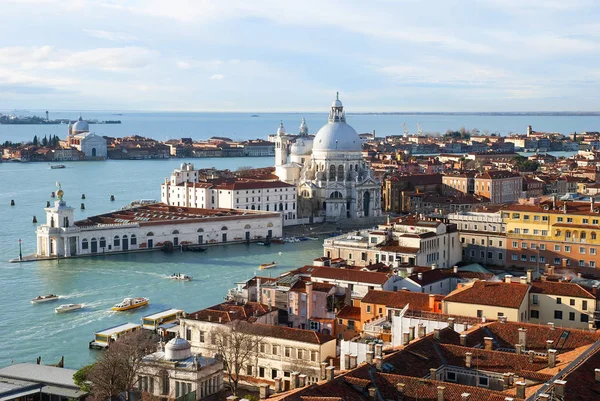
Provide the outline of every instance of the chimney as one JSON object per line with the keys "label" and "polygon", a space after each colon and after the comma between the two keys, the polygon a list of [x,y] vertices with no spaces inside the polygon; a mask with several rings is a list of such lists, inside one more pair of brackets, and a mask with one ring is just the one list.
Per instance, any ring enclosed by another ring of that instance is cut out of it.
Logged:
{"label": "chimney", "polygon": [[298,386],[298,378],[299,372],[292,372],[291,375],[290,384],[290,388],[292,389],[296,389]]}
{"label": "chimney", "polygon": [[381,357],[375,357],[375,363],[377,371],[382,371],[383,363],[383,358]]}
{"label": "chimney", "polygon": [[566,214],[568,210],[567,209],[567,202],[566,199],[563,203],[563,213]]}
{"label": "chimney", "polygon": [[375,357],[380,357],[384,356],[382,354],[383,344],[376,344],[375,347]]}
{"label": "chimney", "polygon": [[511,283],[512,281],[512,277],[514,276],[510,275],[505,275],[504,279],[505,283]]}
{"label": "chimney", "polygon": [[505,324],[507,321],[507,317],[505,316],[501,316],[499,317],[499,321],[501,324]]}
{"label": "chimney", "polygon": [[357,364],[357,355],[351,354],[349,359],[350,363],[350,369],[352,369],[356,368]]}
{"label": "chimney", "polygon": [[528,353],[529,357],[529,362],[532,363],[534,362],[535,356],[535,352],[532,350],[531,349]]}
{"label": "chimney", "polygon": [[454,265],[456,266],[453,266],[453,273],[456,274],[458,273],[458,266]]}
{"label": "chimney", "polygon": [[546,348],[547,350],[551,349],[554,341],[552,340],[547,340],[546,343]]}
{"label": "chimney", "polygon": [[460,337],[460,345],[462,346],[466,346],[467,335],[465,334],[461,334]]}
{"label": "chimney", "polygon": [[435,368],[430,368],[430,380],[437,380],[437,369]]}
{"label": "chimney", "polygon": [[515,351],[517,355],[521,354],[522,352],[522,345],[520,344],[515,344]]}
{"label": "chimney", "polygon": [[554,330],[555,328],[555,324],[552,322],[548,322],[548,325],[551,330]]}
{"label": "chimney", "polygon": [[590,212],[593,213],[594,211],[594,204],[595,200],[593,196],[591,196],[590,199]]}
{"label": "chimney", "polygon": [[344,354],[344,368],[347,369],[351,369],[350,364],[350,354]]}
{"label": "chimney", "polygon": [[555,395],[559,396],[560,397],[564,397],[565,393],[565,389],[566,381],[560,380],[555,380],[554,383]]}
{"label": "chimney", "polygon": [[526,284],[528,283],[527,279],[528,280],[527,276],[521,276],[519,279],[519,283],[522,284]]}
{"label": "chimney", "polygon": [[485,350],[491,351],[492,349],[493,351],[493,338],[491,337],[484,337]]}
{"label": "chimney", "polygon": [[449,318],[448,319],[448,327],[453,330],[454,330],[454,326],[455,318],[451,317]]}
{"label": "chimney", "polygon": [[397,383],[396,386],[398,393],[398,399],[400,400],[404,400],[404,394],[405,384],[403,383]]}
{"label": "chimney", "polygon": [[429,311],[435,311],[435,295],[433,294],[429,294],[429,299],[428,297],[429,305]]}
{"label": "chimney", "polygon": [[434,336],[433,334],[434,339],[439,341],[440,339],[440,329],[438,328],[434,328]]}
{"label": "chimney", "polygon": [[466,393],[466,392],[461,394],[461,401],[469,401],[470,399],[470,393]]}
{"label": "chimney", "polygon": [[527,347],[526,339],[527,329],[523,328],[519,328],[518,330],[519,334],[518,333],[519,341],[519,345],[520,343],[523,347],[523,349],[526,349]]}
{"label": "chimney", "polygon": [[333,366],[328,366],[326,369],[326,374],[327,380],[328,382],[333,381],[334,377],[334,373],[335,367]]}
{"label": "chimney", "polygon": [[596,368],[594,371],[595,375],[595,380],[596,382],[600,382],[600,369]]}
{"label": "chimney", "polygon": [[518,381],[515,383],[516,387],[516,397],[519,398],[523,399],[525,398],[525,394],[526,382],[522,381]]}
{"label": "chimney", "polygon": [[423,280],[423,275],[420,271],[417,275],[418,276],[418,280],[421,281]]}
{"label": "chimney", "polygon": [[556,195],[553,195],[552,200],[552,209],[555,210],[556,210]]}
{"label": "chimney", "polygon": [[562,265],[561,263],[562,268],[567,268],[567,264],[568,260],[567,258],[562,258]]}
{"label": "chimney", "polygon": [[367,351],[375,353],[375,343],[371,342],[369,343],[368,343],[367,347]]}
{"label": "chimney", "polygon": [[306,297],[306,311],[307,317],[309,320],[312,316],[313,299],[312,295],[313,291],[313,284],[311,281],[307,281],[305,285],[307,299]]}
{"label": "chimney", "polygon": [[435,263],[431,265],[431,270],[435,270],[437,267],[437,263],[436,265]]}
{"label": "chimney", "polygon": [[421,338],[425,336],[426,334],[426,327],[421,323],[419,323],[418,328],[418,337]]}
{"label": "chimney", "polygon": [[467,352],[466,354],[465,352],[465,357],[466,357],[465,361],[465,365],[467,368],[471,368],[472,362],[472,354],[471,352]]}
{"label": "chimney", "polygon": [[547,275],[554,275],[555,273],[555,267],[553,266],[549,266],[551,267],[548,267],[547,271]]}
{"label": "chimney", "polygon": [[278,377],[274,379],[274,391],[275,393],[279,393],[282,391],[282,387],[281,378]]}
{"label": "chimney", "polygon": [[298,376],[298,387],[300,387],[301,388],[306,386],[306,382],[307,376],[305,374],[301,374],[299,375]]}
{"label": "chimney", "polygon": [[445,401],[444,394],[445,387],[443,386],[437,386],[437,393],[438,397],[437,400],[440,401]]}
{"label": "chimney", "polygon": [[376,391],[377,391],[375,387],[369,387],[368,390],[370,399],[375,400],[376,398]]}
{"label": "chimney", "polygon": [[409,327],[409,331],[410,339],[411,341],[415,339],[415,326],[411,326]]}
{"label": "chimney", "polygon": [[321,362],[320,365],[320,379],[322,380],[326,379],[326,371],[327,363],[325,362]]}
{"label": "chimney", "polygon": [[548,368],[554,368],[556,364],[556,356],[557,350],[553,349],[549,349],[547,352],[548,356]]}
{"label": "chimney", "polygon": [[402,335],[402,343],[403,345],[407,345],[410,341],[410,337],[409,339],[410,334],[408,332],[404,332]]}
{"label": "chimney", "polygon": [[369,350],[366,354],[366,362],[369,364],[373,364],[374,356],[374,352],[370,351]]}
{"label": "chimney", "polygon": [[503,374],[503,387],[504,389],[508,389],[510,386],[510,374],[507,372]]}
{"label": "chimney", "polygon": [[259,389],[259,395],[260,399],[267,399],[269,396],[269,385],[267,384],[260,384]]}
{"label": "chimney", "polygon": [[529,284],[533,281],[533,271],[532,269],[528,269],[526,273],[527,281],[528,285]]}
{"label": "chimney", "polygon": [[258,303],[262,303],[261,290],[261,278],[259,278],[257,277],[256,281],[257,297],[256,299]]}

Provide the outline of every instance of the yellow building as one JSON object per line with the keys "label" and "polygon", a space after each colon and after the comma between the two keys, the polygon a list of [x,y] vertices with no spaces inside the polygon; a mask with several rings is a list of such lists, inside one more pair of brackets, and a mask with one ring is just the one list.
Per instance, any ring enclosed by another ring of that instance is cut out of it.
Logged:
{"label": "yellow building", "polygon": [[532,287],[529,294],[530,306],[530,323],[545,324],[552,322],[557,326],[584,329],[594,329],[594,313],[596,309],[596,297],[591,293],[579,285],[572,283],[541,281],[536,281],[531,283]]}
{"label": "yellow building", "polygon": [[502,211],[503,220],[506,224],[507,240],[507,248],[506,265],[537,269],[545,264],[558,265],[565,267],[574,267],[597,268],[599,263],[598,253],[600,249],[600,206],[593,202],[544,201],[538,205],[508,205]]}

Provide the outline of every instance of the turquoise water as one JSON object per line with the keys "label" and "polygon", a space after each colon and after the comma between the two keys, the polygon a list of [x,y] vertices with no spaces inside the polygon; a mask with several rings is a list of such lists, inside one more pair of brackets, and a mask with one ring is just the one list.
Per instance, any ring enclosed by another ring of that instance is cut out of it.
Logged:
{"label": "turquoise water", "polygon": [[[185,137],[197,139],[206,139],[212,136],[226,136],[236,140],[259,138],[266,139],[268,134],[275,132],[282,120],[288,132],[297,133],[301,118],[305,117],[311,133],[316,133],[327,121],[328,102],[323,107],[324,113],[259,113],[259,117],[251,117],[252,113],[185,113],[99,112],[83,112],[83,118],[103,120],[121,119],[122,125],[92,125],[91,130],[102,135],[117,137],[136,134],[161,140]],[[405,122],[410,133],[417,132],[417,123],[421,123],[424,133],[445,132],[449,129],[457,130],[462,127],[506,135],[512,132],[524,133],[528,124],[538,131],[567,133],[600,130],[600,116],[513,116],[468,115],[379,115],[348,114],[347,120],[359,133],[370,132],[375,129],[378,136],[403,134],[403,126]],[[67,130],[66,125],[50,125],[46,126],[28,125],[0,125],[0,143],[8,140],[16,142],[29,141],[36,135],[41,136],[52,134],[64,138]],[[50,109],[50,118],[64,118],[77,119],[79,112],[55,112]],[[346,112],[351,113],[352,109],[350,104],[346,104]],[[43,115],[44,111],[31,111],[31,114]]]}
{"label": "turquoise water", "polygon": [[[96,331],[127,322],[140,322],[141,316],[172,307],[192,312],[222,301],[227,291],[235,282],[251,277],[258,269],[259,264],[276,260],[279,266],[267,272],[274,275],[310,262],[314,258],[322,255],[321,241],[310,241],[266,247],[254,245],[234,245],[210,248],[206,253],[183,253],[165,254],[158,252],[67,260],[11,264],[7,260],[18,256],[18,238],[22,239],[23,254],[35,253],[35,225],[30,221],[35,214],[40,222],[44,219],[43,210],[51,192],[56,190],[55,182],[60,181],[65,192],[65,200],[76,208],[76,218],[117,209],[134,199],[147,198],[159,199],[159,185],[169,173],[184,160],[150,161],[66,162],[67,169],[52,170],[44,163],[2,163],[0,167],[0,309],[3,322],[0,331],[0,367],[15,362],[34,362],[39,355],[44,363],[56,363],[64,354],[67,367],[77,368],[92,360],[97,351],[88,351],[88,344]],[[196,166],[235,169],[239,165],[267,166],[272,164],[272,158],[236,158],[232,159],[194,159]],[[131,312],[112,312],[110,306],[129,296],[145,296],[150,298],[150,306]],[[53,309],[61,303],[85,303],[85,310],[57,315]],[[65,299],[54,302],[34,305],[29,301],[39,294],[56,293]],[[167,279],[174,272],[181,272],[195,277],[193,282],[177,282]],[[85,211],[78,210],[80,202],[85,202]],[[108,201],[111,194],[115,195],[116,202]],[[11,198],[15,200],[16,206],[9,206]],[[82,192],[87,200],[80,200]]]}

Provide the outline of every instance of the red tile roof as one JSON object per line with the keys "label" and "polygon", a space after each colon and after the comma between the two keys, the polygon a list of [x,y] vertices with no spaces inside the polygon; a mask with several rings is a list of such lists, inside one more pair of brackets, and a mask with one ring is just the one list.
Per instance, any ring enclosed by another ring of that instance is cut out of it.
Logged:
{"label": "red tile roof", "polygon": [[[387,307],[400,309],[405,307],[408,303],[411,310],[418,310],[429,311],[429,304],[430,294],[414,292],[403,290],[394,292],[392,291],[379,291],[371,290],[361,300],[361,304],[373,304],[384,305]],[[434,299],[437,301],[441,301],[444,297],[440,295],[434,295]]]}
{"label": "red tile roof", "polygon": [[596,299],[594,295],[582,287],[578,284],[561,282],[545,281],[535,281],[531,283],[531,292],[549,295],[553,295],[562,296],[583,298]]}
{"label": "red tile roof", "polygon": [[340,310],[336,316],[336,318],[343,319],[348,319],[358,321],[362,320],[361,319],[361,308],[348,305],[346,305]]}
{"label": "red tile roof", "polygon": [[472,285],[463,287],[456,290],[445,297],[444,302],[454,302],[470,304],[498,306],[498,307],[519,308],[527,296],[529,289],[529,285],[525,284],[482,281],[475,281]]}
{"label": "red tile roof", "polygon": [[315,332],[317,331],[285,327],[255,323],[250,325],[249,326],[249,332],[255,335],[263,337],[269,337],[313,344],[322,344],[337,340],[333,336],[326,334]]}
{"label": "red tile roof", "polygon": [[272,312],[274,308],[271,308],[267,305],[255,302],[248,302],[241,305],[233,301],[230,301],[215,305],[187,315],[188,319],[216,322],[227,323],[237,320],[247,321],[251,322],[256,321],[256,318]]}
{"label": "red tile roof", "polygon": [[332,267],[315,267],[315,270],[311,273],[311,277],[315,278],[333,280],[363,283],[382,285],[388,281],[391,276],[391,274],[380,273],[340,268]]}

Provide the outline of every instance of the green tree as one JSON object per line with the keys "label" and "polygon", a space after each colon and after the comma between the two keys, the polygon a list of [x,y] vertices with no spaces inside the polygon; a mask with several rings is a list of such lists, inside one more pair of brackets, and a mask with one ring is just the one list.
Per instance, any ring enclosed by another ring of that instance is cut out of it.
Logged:
{"label": "green tree", "polygon": [[89,371],[93,368],[93,364],[90,364],[83,367],[76,372],[73,376],[74,383],[79,386],[82,391],[89,393],[90,391],[90,383],[88,380]]}
{"label": "green tree", "polygon": [[48,142],[47,135],[45,135],[41,142],[41,145],[44,147],[48,146]]}
{"label": "green tree", "polygon": [[34,146],[38,146],[38,138],[36,134],[33,139],[33,144]]}

